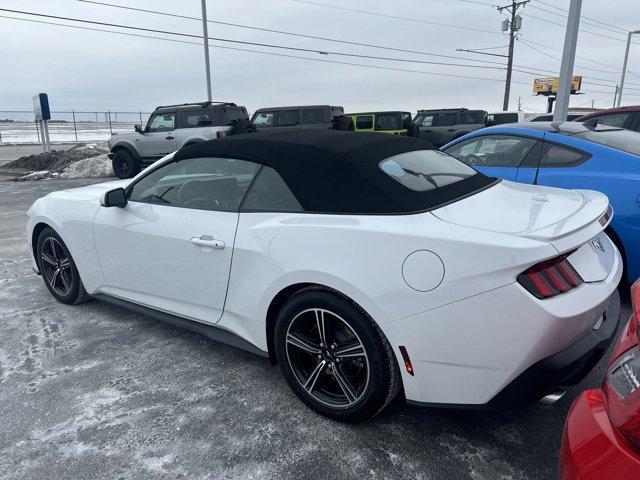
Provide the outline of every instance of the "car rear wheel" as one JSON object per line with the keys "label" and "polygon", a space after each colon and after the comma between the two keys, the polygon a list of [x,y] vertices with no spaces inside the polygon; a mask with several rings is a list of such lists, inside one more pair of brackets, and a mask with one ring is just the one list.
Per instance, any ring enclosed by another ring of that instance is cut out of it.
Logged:
{"label": "car rear wheel", "polygon": [[39,235],[36,249],[38,266],[46,286],[52,295],[59,301],[66,304],[78,304],[87,300],[88,296],[80,278],[79,272],[67,247],[58,234],[52,229],[47,227]]}
{"label": "car rear wheel", "polygon": [[113,153],[112,164],[113,170],[116,176],[121,179],[125,179],[134,177],[138,173],[140,172],[140,163],[127,151],[123,149],[120,149]]}
{"label": "car rear wheel", "polygon": [[280,312],[277,319],[274,339],[277,359],[284,377],[297,396],[308,406],[317,412],[332,419],[347,422],[359,422],[377,414],[394,398],[400,387],[399,373],[391,347],[373,320],[356,305],[325,290],[310,288],[303,290],[290,299]]}

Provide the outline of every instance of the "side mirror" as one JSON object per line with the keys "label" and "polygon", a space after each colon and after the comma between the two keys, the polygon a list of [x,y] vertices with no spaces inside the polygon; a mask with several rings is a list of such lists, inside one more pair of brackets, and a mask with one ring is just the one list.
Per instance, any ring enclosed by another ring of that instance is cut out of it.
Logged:
{"label": "side mirror", "polygon": [[142,128],[141,130],[141,125],[137,124],[134,127],[135,132],[139,133],[143,133]]}
{"label": "side mirror", "polygon": [[105,207],[117,207],[124,208],[127,204],[127,199],[126,194],[124,188],[118,188],[111,190],[104,193],[101,199],[100,204]]}

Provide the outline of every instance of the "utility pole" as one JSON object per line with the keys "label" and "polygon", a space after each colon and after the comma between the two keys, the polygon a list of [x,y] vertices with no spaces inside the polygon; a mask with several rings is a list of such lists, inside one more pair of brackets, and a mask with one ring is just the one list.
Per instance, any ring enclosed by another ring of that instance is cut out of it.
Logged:
{"label": "utility pole", "polygon": [[582,0],[571,0],[569,8],[562,59],[561,65],[553,119],[554,122],[566,121],[571,90],[577,41],[579,30],[580,16]]}
{"label": "utility pole", "polygon": [[203,33],[204,51],[205,59],[206,81],[207,93],[208,101],[211,102],[212,100],[211,77],[210,69],[209,50],[209,43],[207,19],[206,8],[206,0],[201,0],[202,11]]}
{"label": "utility pole", "polygon": [[629,52],[631,40],[632,35],[640,33],[640,29],[635,31],[629,31],[628,36],[626,47],[624,58],[623,67],[621,77],[617,100],[617,106],[620,107],[625,78],[626,71]]}
{"label": "utility pole", "polygon": [[613,107],[616,107],[617,97],[618,93],[619,85],[616,85],[615,88],[613,100]]}
{"label": "utility pole", "polygon": [[512,0],[512,3],[509,5],[497,7],[497,10],[501,13],[505,10],[509,11],[511,15],[510,21],[503,21],[503,31],[509,30],[509,44],[507,70],[503,106],[503,111],[508,111],[512,72],[514,44],[516,33],[521,27],[522,18],[517,13],[518,8],[529,2],[531,0],[526,0],[518,1]]}

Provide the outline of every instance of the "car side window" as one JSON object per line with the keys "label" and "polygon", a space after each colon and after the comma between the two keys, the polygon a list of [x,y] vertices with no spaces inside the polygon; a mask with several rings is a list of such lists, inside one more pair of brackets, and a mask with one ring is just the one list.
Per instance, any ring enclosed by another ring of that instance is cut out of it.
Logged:
{"label": "car side window", "polygon": [[279,112],[279,126],[291,126],[298,125],[299,121],[298,120],[298,110],[287,110]]}
{"label": "car side window", "polygon": [[432,115],[427,115],[419,118],[418,122],[415,123],[420,127],[430,127],[434,125],[434,116]]}
{"label": "car side window", "polygon": [[365,116],[357,116],[356,119],[356,129],[372,129],[373,127],[373,116],[367,115],[363,115]]}
{"label": "car side window", "polygon": [[590,158],[589,154],[550,143],[545,143],[541,156],[540,163],[540,167],[573,167],[578,165]]}
{"label": "car side window", "polygon": [[505,135],[489,135],[485,136],[473,138],[455,145],[447,149],[446,152],[469,165],[500,167],[516,167],[520,166],[522,162],[537,142],[537,140],[530,138]]}
{"label": "car side window", "polygon": [[375,129],[384,131],[387,130],[402,130],[402,119],[401,115],[397,114],[378,114],[376,117],[376,124]]}
{"label": "car side window", "polygon": [[279,212],[299,212],[303,211],[302,207],[282,178],[273,168],[267,166],[263,166],[247,194],[242,206],[242,211]]}
{"label": "car side window", "polygon": [[275,112],[261,112],[253,118],[253,123],[257,126],[263,127],[267,127],[274,126],[275,120]]}
{"label": "car side window", "polygon": [[457,120],[457,114],[455,113],[442,113],[437,115],[436,122],[435,126],[453,126],[456,124]]}
{"label": "car side window", "polygon": [[227,158],[202,157],[186,159],[168,163],[152,171],[131,186],[128,192],[129,201],[193,209],[237,212],[247,190],[261,165],[252,162]]}
{"label": "car side window", "polygon": [[626,122],[631,115],[627,113],[614,113],[612,114],[604,115],[600,117],[595,118],[587,122],[591,125],[604,125],[616,127],[623,128]]}
{"label": "car side window", "polygon": [[171,131],[175,129],[175,113],[167,113],[163,114],[156,114],[152,115],[148,123],[147,132],[158,132]]}
{"label": "car side window", "polygon": [[485,123],[484,114],[481,112],[462,112],[460,115],[460,124],[481,124]]}
{"label": "car side window", "polygon": [[322,109],[302,109],[302,124],[320,124],[324,123],[324,113]]}
{"label": "car side window", "polygon": [[189,112],[185,114],[184,124],[184,128],[195,128],[200,127],[209,126],[213,125],[213,118],[209,113],[205,112]]}

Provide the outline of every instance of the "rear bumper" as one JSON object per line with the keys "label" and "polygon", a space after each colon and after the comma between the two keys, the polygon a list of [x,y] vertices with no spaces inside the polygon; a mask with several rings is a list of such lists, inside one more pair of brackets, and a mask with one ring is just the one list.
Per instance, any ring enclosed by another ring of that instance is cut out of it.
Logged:
{"label": "rear bumper", "polygon": [[574,343],[558,352],[533,364],[513,380],[488,402],[483,404],[443,404],[419,402],[408,400],[412,404],[422,406],[499,411],[526,405],[535,402],[558,387],[578,384],[600,360],[615,337],[620,318],[620,297],[616,288],[611,296],[605,309],[602,313],[602,321],[599,328],[589,330]]}
{"label": "rear bumper", "polygon": [[640,470],[640,452],[635,451],[615,432],[610,423],[605,407],[603,395],[601,389],[594,389],[582,393],[573,403],[565,424],[559,460],[559,475],[561,480],[598,480],[602,479],[613,480],[624,480],[638,477]]}
{"label": "rear bumper", "polygon": [[533,403],[556,388],[562,386],[576,385],[585,377],[600,360],[615,337],[619,322],[620,314],[620,296],[616,289],[610,299],[606,308],[602,314],[602,322],[599,328],[589,330],[577,341],[568,347],[534,364],[522,373],[483,407],[492,410],[501,410]]}

